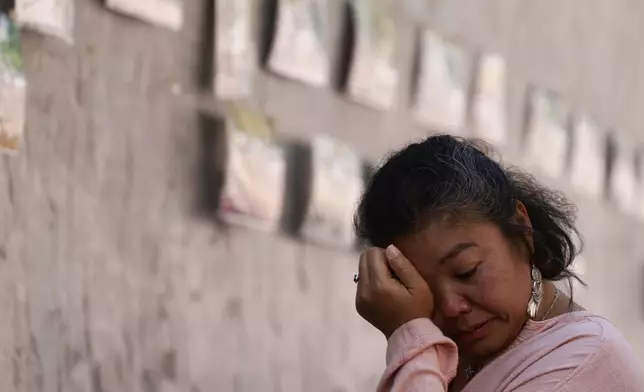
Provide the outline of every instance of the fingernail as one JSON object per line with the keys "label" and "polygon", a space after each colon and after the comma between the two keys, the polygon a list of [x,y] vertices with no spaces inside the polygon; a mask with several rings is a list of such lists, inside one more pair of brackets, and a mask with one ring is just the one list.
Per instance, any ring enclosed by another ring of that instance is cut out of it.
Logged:
{"label": "fingernail", "polygon": [[394,259],[400,255],[401,253],[398,249],[398,248],[393,245],[389,245],[386,249],[385,254],[386,252],[386,256],[390,259]]}

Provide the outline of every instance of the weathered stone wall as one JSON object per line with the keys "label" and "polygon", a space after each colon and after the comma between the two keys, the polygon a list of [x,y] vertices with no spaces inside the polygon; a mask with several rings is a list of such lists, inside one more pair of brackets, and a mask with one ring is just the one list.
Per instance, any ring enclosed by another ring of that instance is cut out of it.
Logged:
{"label": "weathered stone wall", "polygon": [[[203,86],[208,74],[212,6],[205,0],[186,0],[187,27],[177,35],[104,10],[98,0],[77,0],[77,43],[73,47],[33,34],[25,34],[24,46],[29,84],[27,133],[21,156],[0,158],[0,391],[145,391],[372,391],[384,361],[382,339],[354,314],[352,277],[357,255],[305,245],[285,237],[218,227],[199,210],[202,112],[214,112],[217,106]],[[644,5],[629,0],[522,1],[512,0],[430,1],[404,18],[428,23],[472,49],[499,50],[510,61],[511,127],[520,129],[525,84],[532,82],[559,90],[570,104],[589,113],[601,123],[622,130],[643,142],[644,111],[638,109],[644,97]],[[303,139],[316,132],[326,132],[346,140],[370,159],[425,133],[410,120],[402,98],[398,109],[384,115],[358,106],[329,91],[312,89],[265,75],[259,82],[260,106],[276,117],[282,133]],[[607,314],[622,328],[644,359],[642,289],[644,250],[642,225],[612,208],[580,198],[581,221],[587,240],[590,291],[580,296],[589,306]],[[401,67],[408,70],[411,26],[408,22],[401,30]],[[518,131],[506,156],[510,161],[518,156]],[[565,183],[553,184],[572,193]]]}

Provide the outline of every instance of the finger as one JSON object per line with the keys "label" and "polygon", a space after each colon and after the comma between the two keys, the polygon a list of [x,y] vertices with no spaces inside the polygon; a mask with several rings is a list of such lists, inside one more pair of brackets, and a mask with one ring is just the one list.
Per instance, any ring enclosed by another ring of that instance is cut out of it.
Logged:
{"label": "finger", "polygon": [[387,263],[400,282],[407,288],[416,288],[421,287],[426,284],[424,280],[413,265],[394,245],[389,245],[385,251]]}
{"label": "finger", "polygon": [[357,287],[356,291],[358,297],[364,295],[368,287],[369,277],[369,273],[367,265],[367,257],[366,251],[361,254],[359,262],[359,279],[357,283]]}
{"label": "finger", "polygon": [[372,248],[368,250],[367,267],[369,271],[370,281],[374,283],[377,281],[383,282],[392,278],[391,272],[389,269],[386,257],[383,249],[379,248]]}
{"label": "finger", "polygon": [[369,271],[367,265],[367,251],[364,251],[360,256],[358,269],[359,275],[359,281],[357,282],[361,282],[364,281],[365,282],[369,280]]}
{"label": "finger", "polygon": [[369,283],[369,279],[368,258],[367,251],[365,251],[360,255],[359,266],[359,279],[357,283],[355,301],[356,309],[361,316],[363,313],[365,304],[369,302],[370,287]]}

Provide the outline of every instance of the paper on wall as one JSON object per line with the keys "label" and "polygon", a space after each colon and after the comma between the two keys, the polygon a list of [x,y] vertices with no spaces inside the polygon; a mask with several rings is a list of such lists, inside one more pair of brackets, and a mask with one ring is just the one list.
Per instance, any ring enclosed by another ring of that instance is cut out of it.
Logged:
{"label": "paper on wall", "polygon": [[506,145],[507,141],[507,103],[506,66],[505,59],[497,54],[483,54],[479,60],[478,65],[472,115],[473,117],[473,129],[476,136],[498,146]]}
{"label": "paper on wall", "polygon": [[15,4],[15,8],[18,24],[25,27],[45,34],[54,36],[63,40],[68,43],[73,43],[74,15],[75,9],[74,4],[74,0],[16,0]]}
{"label": "paper on wall", "polygon": [[626,141],[622,139],[617,141],[612,170],[610,174],[609,189],[611,200],[615,201],[620,209],[624,212],[631,212],[635,209],[636,193],[637,189],[635,159],[634,152]]}
{"label": "paper on wall", "polygon": [[581,255],[577,255],[574,259],[572,264],[571,266],[571,270],[581,278],[582,278],[586,275],[587,271],[587,265],[585,257]]}
{"label": "paper on wall", "polygon": [[526,142],[529,164],[551,178],[560,178],[565,172],[570,142],[570,137],[568,129],[569,115],[560,97],[549,91],[538,89],[532,89],[529,102],[530,106]]}
{"label": "paper on wall", "polygon": [[269,120],[255,112],[236,106],[229,114],[227,134],[228,159],[219,207],[219,215],[223,221],[256,229],[275,231],[279,228],[283,207],[286,170],[286,160],[284,150],[271,141],[272,127]]}
{"label": "paper on wall", "polygon": [[21,146],[25,126],[26,84],[24,72],[19,29],[10,17],[5,14],[0,14],[0,152],[14,154],[18,152]]}
{"label": "paper on wall", "polygon": [[599,198],[603,195],[605,180],[605,149],[606,145],[605,136],[587,117],[583,116],[575,119],[571,165],[571,183],[573,187],[594,198]]}
{"label": "paper on wall", "polygon": [[642,146],[638,149],[637,162],[637,174],[638,186],[637,199],[635,204],[638,215],[644,220],[644,146]]}
{"label": "paper on wall", "polygon": [[464,50],[430,30],[425,30],[422,35],[421,52],[421,61],[418,91],[415,108],[417,118],[423,123],[431,127],[436,127],[441,131],[456,133],[462,132],[466,116],[468,91],[471,77],[471,62]]}
{"label": "paper on wall", "polygon": [[395,52],[396,30],[393,18],[383,0],[351,0],[355,17],[357,38],[354,56],[348,88],[349,95],[358,102],[381,109],[389,109],[394,105],[399,75],[395,61]]}
{"label": "paper on wall", "polygon": [[317,136],[312,143],[312,183],[311,196],[301,231],[303,238],[326,245],[336,245],[348,247],[354,244],[356,239],[353,228],[353,215],[363,188],[363,166],[361,160],[351,148],[333,139],[323,136]]}
{"label": "paper on wall", "polygon": [[215,93],[218,98],[226,100],[237,100],[249,97],[253,92],[254,79],[257,67],[257,44],[253,28],[253,0],[217,0],[216,5],[216,19],[215,26],[216,30],[215,59]]}
{"label": "paper on wall", "polygon": [[124,14],[138,18],[149,23],[165,27],[175,31],[180,31],[183,25],[184,11],[184,0],[106,0],[107,7]]}
{"label": "paper on wall", "polygon": [[328,85],[330,80],[329,52],[330,36],[330,6],[328,0],[279,0],[278,11],[277,29],[269,64],[272,70],[284,76],[320,87]]}
{"label": "paper on wall", "polygon": [[[575,257],[571,266],[572,272],[576,274],[582,281],[585,281],[587,276],[588,270],[588,266],[587,259],[585,255],[580,254]],[[575,302],[580,303],[584,305],[588,298],[588,292],[585,286],[575,279],[572,279],[572,287],[574,294],[575,298]],[[570,287],[566,287],[566,291],[570,291]]]}

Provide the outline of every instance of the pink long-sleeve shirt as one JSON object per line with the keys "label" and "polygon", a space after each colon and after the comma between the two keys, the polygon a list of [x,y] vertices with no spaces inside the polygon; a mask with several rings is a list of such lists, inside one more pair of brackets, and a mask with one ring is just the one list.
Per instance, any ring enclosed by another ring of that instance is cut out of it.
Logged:
{"label": "pink long-sleeve shirt", "polygon": [[[542,322],[529,321],[513,344],[502,354],[481,370],[465,387],[461,392],[644,392],[644,369],[622,334],[606,319],[586,311],[565,314]],[[416,319],[400,327],[389,339],[386,356],[387,366],[378,388],[378,392],[446,392],[450,382],[456,374],[458,359],[456,345],[449,339],[428,319]]]}

